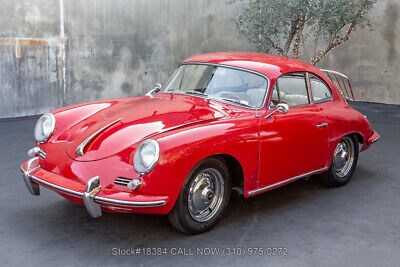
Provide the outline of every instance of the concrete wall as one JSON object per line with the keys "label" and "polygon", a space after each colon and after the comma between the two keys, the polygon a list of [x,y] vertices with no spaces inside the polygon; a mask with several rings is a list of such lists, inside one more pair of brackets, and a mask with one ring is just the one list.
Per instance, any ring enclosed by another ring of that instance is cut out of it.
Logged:
{"label": "concrete wall", "polygon": [[[318,66],[322,68],[337,70],[345,74],[350,78],[355,96],[357,100],[395,104],[400,104],[400,0],[380,0],[376,5],[371,15],[374,26],[374,32],[364,29],[360,29],[353,33],[350,40],[340,46],[330,53]],[[314,51],[313,46],[307,48],[305,54],[310,54]]]}
{"label": "concrete wall", "polygon": [[[255,49],[236,34],[233,19],[235,12],[235,7],[224,5],[226,0],[32,0],[1,0],[0,7],[0,118],[20,116],[43,113],[58,107],[99,99],[145,94],[156,82],[165,82],[181,59],[197,54],[216,51],[255,51]],[[339,70],[347,74],[352,80],[357,100],[361,100],[400,104],[400,82],[398,54],[400,50],[398,37],[400,32],[398,18],[400,1],[387,0],[379,2],[374,10],[372,17],[375,23],[375,31],[371,33],[365,30],[358,30],[349,42],[334,51],[330,56],[320,63],[321,67]],[[302,54],[303,59],[308,59],[313,51],[314,46],[310,43]]]}

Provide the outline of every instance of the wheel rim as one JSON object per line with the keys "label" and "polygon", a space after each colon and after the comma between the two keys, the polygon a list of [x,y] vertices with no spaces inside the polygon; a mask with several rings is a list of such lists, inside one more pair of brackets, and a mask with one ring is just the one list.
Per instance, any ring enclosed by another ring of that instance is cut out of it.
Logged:
{"label": "wheel rim", "polygon": [[350,171],[353,165],[355,152],[354,149],[354,145],[352,141],[349,137],[344,137],[339,143],[335,151],[333,161],[333,167],[336,175],[341,178],[346,176]]}
{"label": "wheel rim", "polygon": [[188,200],[189,213],[194,220],[201,222],[207,221],[215,215],[219,209],[223,201],[224,195],[224,181],[221,172],[214,168],[209,168],[200,172],[192,182],[190,186]]}

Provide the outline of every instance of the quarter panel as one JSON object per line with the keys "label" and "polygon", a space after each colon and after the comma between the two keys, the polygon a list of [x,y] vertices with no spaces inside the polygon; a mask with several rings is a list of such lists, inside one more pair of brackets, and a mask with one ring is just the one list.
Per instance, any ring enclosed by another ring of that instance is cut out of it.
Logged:
{"label": "quarter panel", "polygon": [[343,137],[350,134],[357,133],[361,134],[363,138],[365,145],[366,140],[372,135],[372,130],[371,126],[366,118],[359,112],[350,107],[347,103],[340,101],[332,101],[328,102],[317,104],[318,107],[324,114],[328,123],[329,134],[329,138],[328,161],[328,166],[330,166],[336,146]]}

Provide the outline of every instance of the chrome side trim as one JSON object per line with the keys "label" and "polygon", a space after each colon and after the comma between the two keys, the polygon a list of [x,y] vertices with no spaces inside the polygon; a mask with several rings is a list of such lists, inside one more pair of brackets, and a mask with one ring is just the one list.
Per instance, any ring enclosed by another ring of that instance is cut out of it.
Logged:
{"label": "chrome side trim", "polygon": [[288,179],[271,185],[261,188],[254,190],[248,192],[249,195],[252,195],[266,191],[270,189],[272,189],[278,186],[286,183],[291,182],[304,177],[320,172],[328,169],[328,167],[326,167],[313,171],[303,174],[293,177]]}
{"label": "chrome side trim", "polygon": [[318,128],[324,127],[323,128],[329,125],[327,124],[329,123],[324,122],[324,123],[316,125],[317,129]]}
{"label": "chrome side trim", "polygon": [[92,140],[93,139],[99,134],[106,129],[118,122],[122,120],[124,118],[121,118],[108,124],[91,135],[80,144],[77,148],[75,152],[75,154],[80,155],[78,156],[83,156],[84,154],[84,149]]}

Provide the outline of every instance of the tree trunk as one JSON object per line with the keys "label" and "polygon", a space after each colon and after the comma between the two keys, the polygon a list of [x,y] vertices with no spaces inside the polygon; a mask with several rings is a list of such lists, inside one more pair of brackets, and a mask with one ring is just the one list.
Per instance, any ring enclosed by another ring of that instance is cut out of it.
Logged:
{"label": "tree trunk", "polygon": [[303,13],[301,14],[299,22],[299,25],[294,42],[293,53],[293,58],[298,58],[299,51],[300,45],[302,41],[303,37],[303,33],[305,24],[308,18],[308,9]]}
{"label": "tree trunk", "polygon": [[[292,42],[296,33],[298,24],[299,23],[299,19],[296,19],[292,21],[291,29],[289,33],[289,35],[284,47],[283,51],[283,55],[286,56],[287,56]],[[301,16],[300,14],[299,18]]]}

